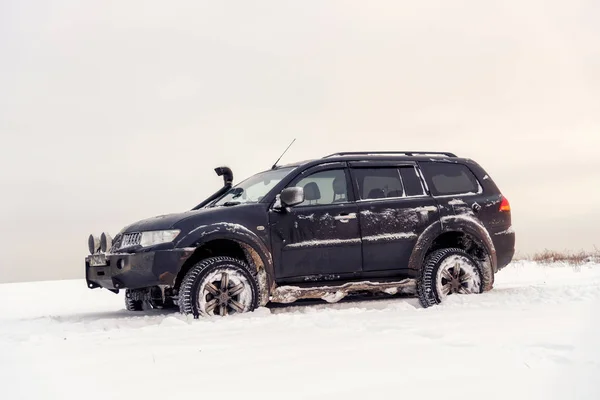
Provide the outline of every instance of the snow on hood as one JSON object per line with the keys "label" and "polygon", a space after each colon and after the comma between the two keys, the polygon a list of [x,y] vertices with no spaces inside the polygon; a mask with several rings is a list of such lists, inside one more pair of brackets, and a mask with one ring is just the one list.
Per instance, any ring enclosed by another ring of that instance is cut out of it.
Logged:
{"label": "snow on hood", "polygon": [[189,218],[203,214],[213,213],[223,211],[219,208],[205,208],[203,209],[195,210],[178,213],[174,213],[162,215],[138,221],[126,226],[120,233],[145,231],[160,230],[165,230],[173,228],[179,222]]}
{"label": "snow on hood", "polygon": [[163,230],[171,228],[175,223],[187,217],[189,213],[174,213],[170,214],[162,215],[138,221],[135,222],[125,227],[120,233],[135,232],[142,231],[159,230]]}

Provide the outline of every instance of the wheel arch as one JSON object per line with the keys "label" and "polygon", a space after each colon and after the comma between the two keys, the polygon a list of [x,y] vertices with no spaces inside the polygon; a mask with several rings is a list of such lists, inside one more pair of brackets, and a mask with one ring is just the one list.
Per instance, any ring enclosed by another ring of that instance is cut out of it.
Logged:
{"label": "wheel arch", "polygon": [[449,216],[443,218],[442,223],[433,224],[424,231],[417,241],[409,260],[409,268],[419,273],[425,261],[429,254],[438,249],[454,247],[462,249],[481,262],[484,281],[484,290],[486,291],[492,288],[494,280],[494,274],[497,270],[497,262],[496,251],[492,240],[485,227],[479,222],[472,218],[460,216]]}
{"label": "wheel arch", "polygon": [[236,258],[248,263],[257,274],[260,285],[260,302],[263,306],[268,300],[269,294],[274,284],[272,256],[269,250],[262,240],[255,234],[246,228],[240,225],[222,223],[202,227],[193,231],[182,240],[184,247],[196,248],[194,252],[181,267],[176,277],[174,287],[178,289],[185,276],[194,265],[206,258],[217,256],[228,256]]}

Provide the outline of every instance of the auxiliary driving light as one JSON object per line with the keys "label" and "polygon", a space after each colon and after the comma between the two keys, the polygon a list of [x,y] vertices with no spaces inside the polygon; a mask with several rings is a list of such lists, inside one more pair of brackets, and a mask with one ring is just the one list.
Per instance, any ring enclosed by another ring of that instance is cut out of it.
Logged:
{"label": "auxiliary driving light", "polygon": [[101,251],[105,253],[112,248],[112,238],[109,234],[105,233],[101,233],[100,243],[100,247]]}
{"label": "auxiliary driving light", "polygon": [[98,252],[100,249],[100,238],[91,234],[88,239],[88,247],[90,254],[94,254]]}

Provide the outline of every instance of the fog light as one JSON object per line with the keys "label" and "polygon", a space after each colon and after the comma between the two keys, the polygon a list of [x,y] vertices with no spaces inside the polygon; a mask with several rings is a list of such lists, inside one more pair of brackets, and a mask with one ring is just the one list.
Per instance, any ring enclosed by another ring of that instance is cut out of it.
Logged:
{"label": "fog light", "polygon": [[105,253],[112,248],[112,238],[109,234],[105,233],[102,233],[100,240],[100,245],[101,251]]}
{"label": "fog light", "polygon": [[125,260],[123,259],[119,259],[116,264],[118,269],[122,269],[125,265]]}
{"label": "fog light", "polygon": [[94,254],[98,252],[100,249],[100,238],[91,234],[88,239],[88,247],[90,254]]}

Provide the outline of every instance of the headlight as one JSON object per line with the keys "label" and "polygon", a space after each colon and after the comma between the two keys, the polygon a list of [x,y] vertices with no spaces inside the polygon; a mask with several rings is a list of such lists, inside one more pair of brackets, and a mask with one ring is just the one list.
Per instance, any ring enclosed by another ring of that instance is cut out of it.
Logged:
{"label": "headlight", "polygon": [[166,230],[162,231],[150,231],[142,232],[140,243],[141,247],[146,247],[160,244],[172,242],[179,234],[181,230]]}

